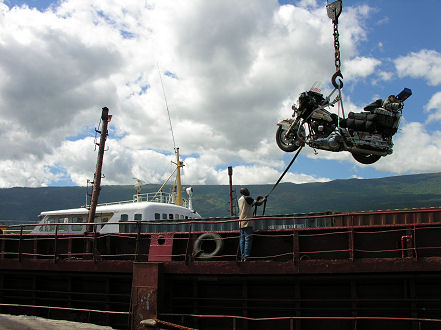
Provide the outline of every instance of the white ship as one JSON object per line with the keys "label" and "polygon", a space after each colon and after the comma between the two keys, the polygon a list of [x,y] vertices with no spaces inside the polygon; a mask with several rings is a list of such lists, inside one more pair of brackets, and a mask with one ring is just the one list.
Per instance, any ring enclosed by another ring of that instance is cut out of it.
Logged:
{"label": "white ship", "polygon": [[[164,185],[155,193],[140,194],[136,184],[137,192],[131,200],[97,205],[94,220],[95,231],[99,233],[124,233],[137,232],[138,228],[138,223],[142,221],[141,232],[149,232],[152,226],[144,225],[149,222],[155,223],[174,222],[185,221],[189,219],[199,219],[202,217],[192,208],[192,187],[187,188],[188,199],[182,198],[180,173],[180,169],[183,165],[179,158],[179,147],[176,151],[177,158],[176,177],[174,188],[172,193],[161,192]],[[67,233],[84,233],[87,229],[87,225],[89,210],[88,206],[78,208],[41,212],[39,223],[32,232],[34,234]]]}

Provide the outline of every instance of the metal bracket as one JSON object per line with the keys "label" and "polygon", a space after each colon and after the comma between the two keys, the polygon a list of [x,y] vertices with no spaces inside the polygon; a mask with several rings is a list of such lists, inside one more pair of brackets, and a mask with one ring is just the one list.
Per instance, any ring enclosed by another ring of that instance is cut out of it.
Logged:
{"label": "metal bracket", "polygon": [[328,3],[326,7],[327,7],[327,13],[329,18],[333,21],[337,21],[339,16],[340,16],[342,9],[342,1],[340,0],[338,0],[331,3]]}

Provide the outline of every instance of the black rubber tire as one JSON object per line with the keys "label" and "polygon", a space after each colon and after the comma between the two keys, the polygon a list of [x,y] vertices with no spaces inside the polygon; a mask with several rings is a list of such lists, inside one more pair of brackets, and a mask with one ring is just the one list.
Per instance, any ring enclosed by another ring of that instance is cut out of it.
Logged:
{"label": "black rubber tire", "polygon": [[363,164],[370,165],[368,164],[372,164],[379,160],[381,157],[380,155],[368,154],[364,154],[353,152],[352,155],[355,160]]}
{"label": "black rubber tire", "polygon": [[[223,242],[222,238],[219,234],[215,233],[204,233],[199,236],[194,243],[193,247],[193,251],[194,251],[197,257],[201,258],[205,258],[205,259],[214,257],[220,253],[223,247]],[[206,251],[202,250],[202,244],[204,241],[208,241],[209,240],[214,240],[215,242],[215,249],[212,251]]]}
{"label": "black rubber tire", "polygon": [[295,139],[291,140],[290,141],[286,140],[285,135],[286,131],[282,125],[280,125],[277,130],[276,135],[276,142],[279,148],[284,151],[287,152],[292,152],[296,150],[300,147],[301,143],[296,135]]}

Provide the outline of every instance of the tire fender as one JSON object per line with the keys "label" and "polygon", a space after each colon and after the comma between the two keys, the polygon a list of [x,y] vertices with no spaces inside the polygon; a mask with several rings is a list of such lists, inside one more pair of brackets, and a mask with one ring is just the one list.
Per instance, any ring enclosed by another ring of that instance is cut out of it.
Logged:
{"label": "tire fender", "polygon": [[281,126],[286,129],[290,129],[288,128],[290,127],[292,123],[292,119],[285,119],[278,122],[277,126]]}
{"label": "tire fender", "polygon": [[[223,242],[222,238],[218,233],[208,232],[209,233],[204,233],[198,236],[198,237],[194,243],[193,248],[193,254],[195,257],[206,258],[211,258],[219,254],[223,247]],[[216,245],[214,250],[205,252],[202,248],[203,241],[207,241],[209,240],[214,240]]]}

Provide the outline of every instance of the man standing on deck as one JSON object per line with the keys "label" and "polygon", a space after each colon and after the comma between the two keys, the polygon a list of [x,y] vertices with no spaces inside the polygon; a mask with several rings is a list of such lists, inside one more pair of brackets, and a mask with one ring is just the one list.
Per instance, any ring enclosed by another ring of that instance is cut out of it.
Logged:
{"label": "man standing on deck", "polygon": [[245,186],[240,189],[241,196],[238,201],[239,209],[239,213],[240,241],[241,261],[246,261],[250,255],[252,244],[253,236],[253,224],[251,220],[246,220],[253,217],[253,205],[261,205],[266,199],[266,197],[258,201],[256,201],[250,196],[250,192]]}

